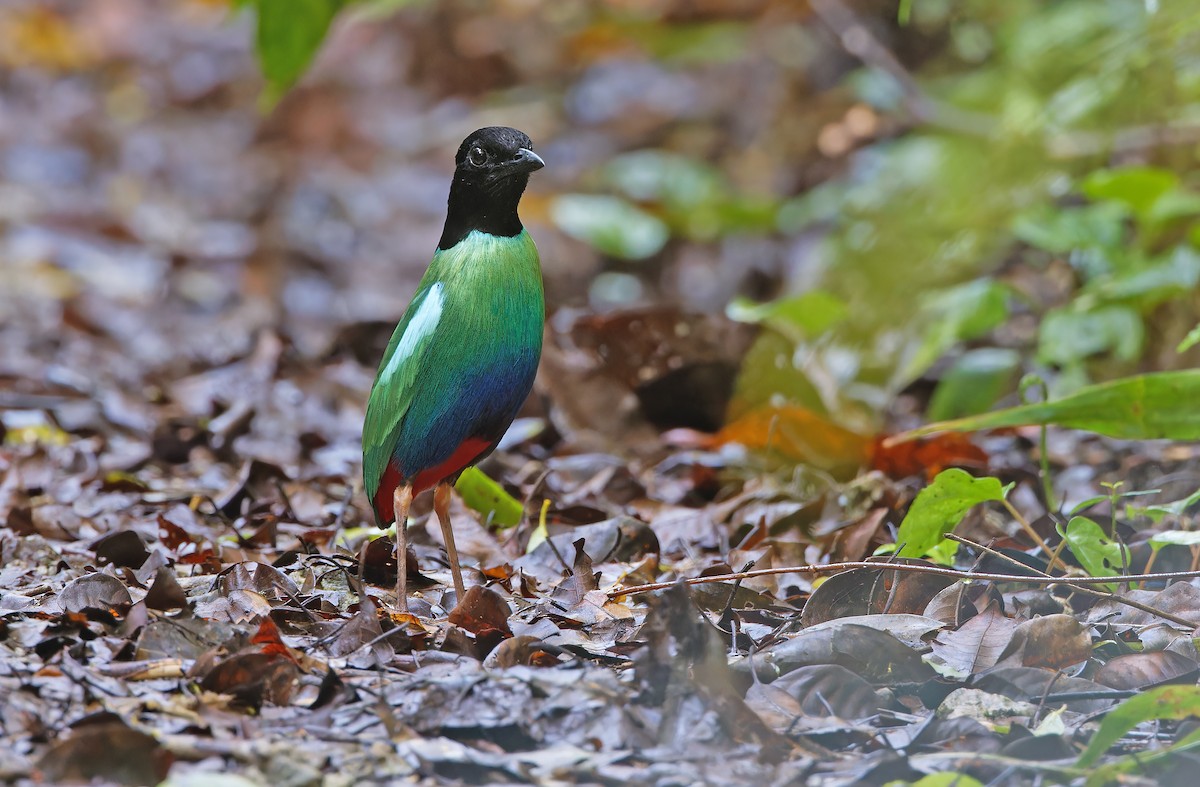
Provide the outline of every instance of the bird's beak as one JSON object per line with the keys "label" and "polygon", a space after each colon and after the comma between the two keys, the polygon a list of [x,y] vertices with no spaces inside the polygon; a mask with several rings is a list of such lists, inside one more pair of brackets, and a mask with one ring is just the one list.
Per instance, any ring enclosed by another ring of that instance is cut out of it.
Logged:
{"label": "bird's beak", "polygon": [[530,173],[543,168],[546,165],[542,158],[532,151],[526,148],[520,148],[514,158],[506,162],[505,168],[515,173]]}

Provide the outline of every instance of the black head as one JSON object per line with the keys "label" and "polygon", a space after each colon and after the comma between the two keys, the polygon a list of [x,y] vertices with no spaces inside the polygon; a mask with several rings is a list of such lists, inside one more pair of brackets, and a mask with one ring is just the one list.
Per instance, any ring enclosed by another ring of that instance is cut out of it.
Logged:
{"label": "black head", "polygon": [[545,166],[543,160],[533,152],[531,139],[523,133],[510,127],[487,127],[475,131],[464,140],[456,156],[456,171],[451,185],[446,224],[438,248],[449,249],[474,229],[500,236],[514,236],[521,232],[522,226],[517,215],[517,206],[531,173]]}

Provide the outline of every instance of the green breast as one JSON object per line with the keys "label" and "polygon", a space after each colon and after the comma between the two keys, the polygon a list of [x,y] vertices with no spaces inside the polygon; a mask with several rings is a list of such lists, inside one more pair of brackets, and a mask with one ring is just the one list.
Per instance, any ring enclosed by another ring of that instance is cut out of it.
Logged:
{"label": "green breast", "polygon": [[440,464],[466,439],[482,437],[498,441],[530,391],[540,355],[544,318],[544,297],[538,254],[532,238],[524,231],[513,237],[498,237],[475,230],[452,248],[436,252],[384,355],[371,393],[364,430],[364,484],[373,502],[385,469],[393,463],[404,479]]}

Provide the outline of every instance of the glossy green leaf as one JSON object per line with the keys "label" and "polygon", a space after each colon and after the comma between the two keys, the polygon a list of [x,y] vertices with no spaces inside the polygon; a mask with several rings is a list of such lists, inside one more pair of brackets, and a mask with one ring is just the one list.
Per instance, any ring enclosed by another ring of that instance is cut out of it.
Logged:
{"label": "glossy green leaf", "polygon": [[1030,425],[1052,425],[1090,431],[1121,439],[1161,439],[1200,440],[1200,379],[1200,369],[1138,375],[1083,388],[1069,396],[1048,402],[1024,405],[965,418],[938,422],[904,433],[898,439],[911,439],[942,431],[972,431]]}
{"label": "glossy green leaf", "polygon": [[[1119,576],[1129,560],[1127,549],[1109,537],[1097,523],[1085,517],[1078,516],[1071,519],[1064,528],[1060,530],[1070,550],[1092,577]],[[1106,586],[1111,590],[1115,590],[1117,585]]]}
{"label": "glossy green leaf", "polygon": [[901,524],[897,536],[897,543],[901,545],[898,555],[902,557],[921,557],[941,542],[945,534],[953,530],[971,508],[982,502],[1003,500],[1007,491],[997,478],[976,478],[959,469],[948,469],[938,474],[932,483],[918,494]]}
{"label": "glossy green leaf", "polygon": [[454,486],[468,507],[480,513],[485,522],[490,522],[495,527],[506,528],[519,524],[523,516],[523,505],[507,493],[502,486],[475,467],[470,467],[462,473]]}
{"label": "glossy green leaf", "polygon": [[551,205],[551,219],[565,233],[592,246],[603,253],[619,258],[632,260],[650,257],[661,250],[669,238],[669,229],[663,221],[623,199],[615,196],[583,194],[567,194],[556,198]]}
{"label": "glossy green leaf", "polygon": [[257,16],[256,49],[262,71],[267,81],[266,100],[274,102],[299,79],[318,51],[336,14],[346,4],[346,0],[251,0]]}
{"label": "glossy green leaf", "polygon": [[1077,761],[1077,767],[1087,767],[1092,765],[1120,738],[1139,724],[1147,721],[1165,719],[1183,719],[1200,715],[1200,686],[1159,686],[1124,701],[1106,715],[1099,729]]}
{"label": "glossy green leaf", "polygon": [[1153,773],[1159,764],[1165,764],[1185,751],[1193,751],[1200,746],[1200,730],[1194,730],[1169,746],[1151,751],[1136,751],[1099,766],[1087,768],[1085,787],[1106,787],[1110,785],[1122,783],[1121,775],[1130,773],[1141,774]]}

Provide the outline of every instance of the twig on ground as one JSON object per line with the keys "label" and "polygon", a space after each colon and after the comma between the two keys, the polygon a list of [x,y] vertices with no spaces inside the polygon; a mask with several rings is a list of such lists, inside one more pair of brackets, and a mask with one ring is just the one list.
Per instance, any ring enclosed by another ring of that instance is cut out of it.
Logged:
{"label": "twig on ground", "polygon": [[[1072,586],[1075,591],[1099,598],[1111,600],[1138,610],[1192,629],[1200,627],[1199,623],[1182,618],[1173,614],[1136,601],[1112,592],[1096,590],[1092,588]],[[1011,557],[989,547],[953,534],[947,534],[947,538],[980,550],[999,559],[1009,563],[1037,573],[1044,578],[1057,580],[1061,577],[1054,577],[1024,564]],[[1126,581],[1124,577],[1110,577],[1109,581]]]}
{"label": "twig on ground", "polygon": [[[838,563],[777,567],[736,573],[690,578],[618,588],[608,591],[608,597],[613,598],[667,589],[679,582],[689,586],[717,582],[725,582],[790,573],[824,575],[859,568],[927,574],[966,580],[1020,583],[1046,586],[1059,585],[1076,588],[1119,581],[1138,582],[1200,578],[1200,570],[1128,575],[1124,577],[1055,577],[975,572],[932,566],[871,561],[847,561]],[[1183,622],[1187,625],[1196,626],[1190,622]]]}

